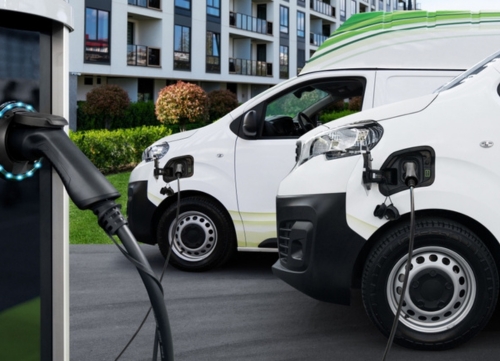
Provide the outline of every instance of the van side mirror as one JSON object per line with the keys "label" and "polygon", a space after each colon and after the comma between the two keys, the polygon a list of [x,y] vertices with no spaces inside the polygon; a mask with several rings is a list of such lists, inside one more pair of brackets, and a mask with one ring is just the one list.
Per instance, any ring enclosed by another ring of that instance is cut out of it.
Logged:
{"label": "van side mirror", "polygon": [[257,117],[256,112],[255,110],[251,110],[245,114],[243,121],[243,127],[242,127],[244,135],[250,137],[255,137],[257,134]]}

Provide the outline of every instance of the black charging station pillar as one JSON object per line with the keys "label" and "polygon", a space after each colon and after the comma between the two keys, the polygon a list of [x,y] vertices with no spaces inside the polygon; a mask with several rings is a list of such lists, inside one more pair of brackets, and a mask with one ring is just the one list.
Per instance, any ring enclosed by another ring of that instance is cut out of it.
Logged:
{"label": "black charging station pillar", "polygon": [[[23,180],[7,180],[6,174],[0,175],[0,360],[63,360],[69,360],[69,283],[68,200],[61,181],[48,163],[42,161],[42,167],[31,176]],[[0,105],[10,100],[33,106],[36,111],[68,117],[68,84],[69,74],[67,49],[68,37],[72,22],[70,5],[64,0],[13,0],[0,3]]]}

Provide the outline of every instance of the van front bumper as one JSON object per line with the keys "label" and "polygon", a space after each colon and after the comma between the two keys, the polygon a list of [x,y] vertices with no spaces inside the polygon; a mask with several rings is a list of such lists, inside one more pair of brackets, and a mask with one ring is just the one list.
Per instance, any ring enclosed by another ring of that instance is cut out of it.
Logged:
{"label": "van front bumper", "polygon": [[359,253],[366,241],[349,227],[346,220],[346,193],[341,193],[297,196],[277,196],[277,218],[279,259],[272,268],[275,275],[300,291],[318,300],[341,304],[349,304],[353,269]]}
{"label": "van front bumper", "polygon": [[157,208],[147,197],[147,188],[148,184],[147,181],[137,181],[129,183],[128,188],[127,213],[127,218],[130,229],[137,241],[148,244],[155,244],[156,240],[153,237],[151,230],[153,216]]}

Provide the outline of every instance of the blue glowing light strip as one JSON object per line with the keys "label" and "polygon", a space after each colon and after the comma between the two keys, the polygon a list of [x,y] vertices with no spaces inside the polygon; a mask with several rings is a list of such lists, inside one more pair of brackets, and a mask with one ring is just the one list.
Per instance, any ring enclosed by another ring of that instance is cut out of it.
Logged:
{"label": "blue glowing light strip", "polygon": [[41,159],[34,162],[34,165],[32,169],[25,173],[19,174],[14,174],[10,172],[6,171],[2,165],[0,165],[0,172],[4,177],[4,178],[8,180],[12,180],[21,181],[32,176],[36,171],[38,169],[42,167]]}
{"label": "blue glowing light strip", "polygon": [[[42,160],[40,159],[34,162],[33,168],[25,173],[19,174],[14,174],[10,172],[6,171],[2,165],[0,165],[0,172],[4,177],[5,179],[10,180],[21,181],[32,176],[36,171],[38,169],[42,167]],[[34,108],[30,105],[26,104],[22,102],[9,103],[5,108],[0,111],[0,120],[4,115],[5,113],[14,108],[22,108],[28,110],[26,111],[34,112]]]}

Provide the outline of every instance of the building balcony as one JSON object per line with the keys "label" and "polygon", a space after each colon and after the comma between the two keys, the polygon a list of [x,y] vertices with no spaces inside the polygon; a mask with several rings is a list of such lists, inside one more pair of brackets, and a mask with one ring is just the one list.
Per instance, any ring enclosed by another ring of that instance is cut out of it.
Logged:
{"label": "building balcony", "polygon": [[160,67],[160,59],[161,49],[142,45],[127,45],[127,65],[133,66],[156,67]]}
{"label": "building balcony", "polygon": [[327,3],[323,2],[319,0],[310,0],[310,8],[315,11],[320,13],[331,17],[335,17],[336,16],[335,11],[335,7],[334,7]]}
{"label": "building balcony", "polygon": [[240,13],[230,12],[230,26],[235,27],[240,29],[254,32],[262,34],[271,35],[273,34],[273,23],[268,21]]}
{"label": "building balcony", "polygon": [[328,36],[325,36],[320,34],[310,33],[310,44],[315,46],[319,46],[325,41],[328,39]]}
{"label": "building balcony", "polygon": [[131,5],[142,7],[149,8],[157,10],[161,10],[161,0],[128,0],[128,4]]}
{"label": "building balcony", "polygon": [[229,73],[232,74],[246,75],[255,76],[273,76],[272,71],[272,63],[261,61],[251,60],[247,59],[229,58]]}

